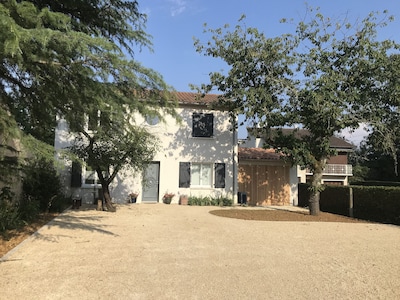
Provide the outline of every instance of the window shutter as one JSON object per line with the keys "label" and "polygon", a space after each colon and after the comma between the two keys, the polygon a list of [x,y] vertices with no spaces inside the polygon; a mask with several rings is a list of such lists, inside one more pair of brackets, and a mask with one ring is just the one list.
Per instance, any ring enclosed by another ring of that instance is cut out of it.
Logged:
{"label": "window shutter", "polygon": [[71,181],[71,187],[81,187],[82,181],[82,167],[80,163],[75,161],[72,162]]}
{"label": "window shutter", "polygon": [[216,163],[215,166],[215,188],[225,188],[225,163]]}
{"label": "window shutter", "polygon": [[187,188],[190,187],[190,162],[180,162],[179,165],[179,187]]}
{"label": "window shutter", "polygon": [[205,124],[205,130],[208,137],[212,137],[214,135],[213,130],[214,117],[213,114],[205,114],[204,122]]}

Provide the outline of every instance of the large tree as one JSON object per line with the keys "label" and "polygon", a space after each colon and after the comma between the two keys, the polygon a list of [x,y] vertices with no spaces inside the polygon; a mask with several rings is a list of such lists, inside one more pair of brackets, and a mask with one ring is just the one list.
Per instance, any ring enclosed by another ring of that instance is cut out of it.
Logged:
{"label": "large tree", "polygon": [[[8,0],[0,2],[0,94],[0,124],[5,123],[4,119],[9,112],[24,131],[51,144],[53,137],[51,133],[57,114],[72,122],[77,112],[88,112],[103,105],[105,101],[114,108],[114,114],[124,115],[129,111],[138,110],[145,113],[154,108],[162,106],[168,111],[174,111],[167,93],[160,94],[159,90],[167,90],[168,87],[158,73],[143,66],[133,59],[136,51],[143,47],[151,47],[150,37],[144,32],[146,16],[139,12],[137,1],[104,0],[62,1],[24,1]],[[133,91],[151,90],[145,99],[140,99]]]}
{"label": "large tree", "polygon": [[383,54],[380,57],[379,64],[369,67],[375,71],[370,75],[373,78],[372,83],[365,92],[369,97],[373,104],[373,112],[369,120],[370,132],[366,145],[368,145],[371,153],[380,153],[390,158],[393,163],[392,172],[397,180],[399,180],[399,169],[398,162],[400,154],[400,127],[399,123],[400,113],[400,55],[396,53],[388,53],[387,55]]}
{"label": "large tree", "polygon": [[[11,125],[15,124],[25,132],[50,144],[54,141],[53,132],[57,115],[68,122],[70,130],[85,138],[88,145],[98,145],[94,148],[84,147],[87,153],[79,155],[96,171],[99,166],[91,156],[100,149],[105,153],[123,151],[132,153],[135,144],[140,146],[142,132],[133,128],[129,117],[135,113],[157,115],[161,118],[166,114],[175,115],[175,103],[167,85],[159,73],[143,66],[134,57],[143,46],[151,49],[151,38],[145,31],[146,16],[139,12],[138,1],[110,0],[30,1],[4,0],[0,4],[0,135],[12,132]],[[87,116],[97,111],[111,112],[114,122],[103,123],[97,137],[88,135],[86,129]],[[127,140],[120,134],[112,136],[116,119],[120,128],[133,129],[133,133],[125,133],[133,139]],[[114,171],[121,169],[112,162],[105,162],[108,158],[104,155],[99,176],[112,165]],[[142,156],[144,163],[150,157],[139,152],[134,160],[140,168]],[[122,151],[122,139],[128,143]],[[151,142],[148,149],[152,149]]]}
{"label": "large tree", "polygon": [[[371,70],[366,67],[378,65],[380,57],[393,47],[393,43],[389,41],[379,42],[376,36],[378,26],[384,25],[384,21],[377,21],[376,14],[370,14],[362,22],[351,25],[347,20],[337,20],[325,17],[317,10],[309,8],[305,19],[298,23],[294,33],[271,38],[260,32],[255,28],[247,27],[244,22],[238,25],[232,31],[228,25],[222,28],[205,30],[212,36],[206,44],[196,39],[195,44],[197,51],[207,56],[221,58],[229,65],[228,73],[216,72],[210,73],[210,83],[199,87],[206,92],[215,88],[221,91],[230,102],[232,113],[244,113],[246,121],[258,128],[266,139],[266,147],[273,147],[293,163],[309,168],[313,174],[309,204],[310,214],[317,215],[319,211],[319,194],[323,187],[321,183],[322,174],[328,159],[336,152],[330,148],[329,138],[345,128],[356,128],[363,119],[369,117],[371,106],[368,98],[371,94],[366,92],[371,84]],[[298,130],[283,133],[282,128],[297,125],[307,130],[307,134],[299,134]]]}

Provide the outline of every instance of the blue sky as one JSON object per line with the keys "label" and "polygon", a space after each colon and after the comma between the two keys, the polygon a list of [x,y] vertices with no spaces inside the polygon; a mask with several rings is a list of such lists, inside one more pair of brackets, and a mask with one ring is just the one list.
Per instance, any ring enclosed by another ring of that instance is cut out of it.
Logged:
{"label": "blue sky", "polygon": [[[208,82],[210,72],[226,69],[224,63],[217,59],[203,56],[196,52],[193,43],[193,36],[207,42],[208,36],[203,33],[203,24],[207,23],[209,28],[217,28],[226,24],[235,25],[242,14],[246,14],[246,25],[250,27],[256,27],[270,37],[278,36],[284,33],[289,33],[293,28],[278,22],[283,18],[293,18],[296,22],[305,16],[306,9],[306,2],[301,0],[279,0],[275,1],[259,0],[139,0],[139,9],[148,15],[147,27],[146,32],[152,35],[153,54],[146,50],[136,53],[135,59],[141,62],[144,66],[154,69],[163,75],[165,81],[179,91],[191,91],[189,84],[199,85]],[[380,29],[379,38],[390,38],[400,42],[400,1],[394,0],[308,0],[307,4],[312,7],[319,7],[324,16],[341,19],[347,16],[351,20],[363,19],[372,11],[380,11],[386,10],[395,17],[395,21],[390,23],[388,27]]]}

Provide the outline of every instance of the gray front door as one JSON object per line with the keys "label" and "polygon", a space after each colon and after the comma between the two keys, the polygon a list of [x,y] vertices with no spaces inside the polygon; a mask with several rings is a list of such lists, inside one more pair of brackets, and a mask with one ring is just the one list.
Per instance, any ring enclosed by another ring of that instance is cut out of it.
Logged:
{"label": "gray front door", "polygon": [[155,162],[150,164],[149,165],[144,173],[143,192],[142,198],[142,202],[158,202],[159,190],[159,176],[160,164],[159,162]]}

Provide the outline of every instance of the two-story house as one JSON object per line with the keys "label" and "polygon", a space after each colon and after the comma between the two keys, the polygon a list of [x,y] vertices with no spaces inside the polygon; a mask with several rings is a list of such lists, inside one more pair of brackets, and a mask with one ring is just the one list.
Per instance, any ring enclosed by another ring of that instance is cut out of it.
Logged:
{"label": "two-story house", "polygon": [[[254,205],[297,205],[298,201],[298,183],[308,183],[313,173],[298,166],[292,166],[281,159],[280,154],[271,149],[263,149],[264,140],[261,134],[252,134],[258,130],[248,129],[248,139],[241,141],[239,149],[239,175],[238,190],[247,194],[247,203]],[[354,146],[343,139],[336,137],[330,137],[330,147],[336,150],[337,154],[329,159],[323,173],[322,182],[324,184],[347,185],[350,176],[352,176],[352,167],[348,162],[348,154],[354,150]],[[307,130],[299,130],[298,134],[307,134]],[[289,133],[294,129],[283,129],[284,134],[286,130]]]}
{"label": "two-story house", "polygon": [[[210,196],[214,197],[223,196],[235,199],[237,191],[237,154],[238,150],[237,135],[234,124],[235,120],[231,120],[229,113],[222,108],[211,108],[211,104],[217,101],[218,95],[209,94],[202,98],[198,98],[196,93],[177,92],[178,106],[177,111],[181,119],[179,123],[171,116],[167,116],[165,122],[160,122],[157,118],[145,117],[138,115],[133,116],[135,120],[159,138],[161,145],[160,149],[145,172],[140,174],[135,174],[129,171],[119,174],[111,185],[111,197],[115,203],[127,203],[129,193],[138,193],[137,202],[148,203],[162,202],[163,194],[168,193],[176,194],[171,203],[178,203],[180,195],[192,196]],[[84,203],[93,203],[99,196],[100,185],[96,182],[96,173],[83,166],[78,179],[72,175],[77,167],[70,161],[64,160],[65,167],[62,171],[67,196],[74,196],[79,195]],[[60,151],[73,143],[74,137],[69,131],[67,122],[59,119],[55,134],[55,148]]]}

